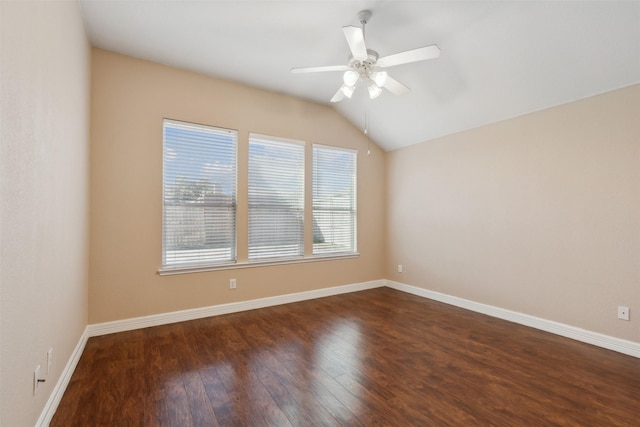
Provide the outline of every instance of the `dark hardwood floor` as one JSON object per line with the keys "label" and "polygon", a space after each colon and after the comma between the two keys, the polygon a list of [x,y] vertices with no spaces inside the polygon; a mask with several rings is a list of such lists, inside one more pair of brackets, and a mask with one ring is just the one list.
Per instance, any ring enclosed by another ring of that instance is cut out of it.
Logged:
{"label": "dark hardwood floor", "polygon": [[640,359],[385,288],[366,291],[199,320],[91,338],[88,343],[50,426],[474,426],[483,425],[510,426],[640,426]]}

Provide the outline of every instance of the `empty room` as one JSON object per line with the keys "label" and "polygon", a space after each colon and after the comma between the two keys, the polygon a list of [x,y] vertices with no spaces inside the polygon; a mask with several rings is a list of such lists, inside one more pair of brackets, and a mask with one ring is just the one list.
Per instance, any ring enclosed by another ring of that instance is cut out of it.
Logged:
{"label": "empty room", "polygon": [[635,426],[640,412],[640,1],[328,1],[0,0],[0,426],[476,426]]}

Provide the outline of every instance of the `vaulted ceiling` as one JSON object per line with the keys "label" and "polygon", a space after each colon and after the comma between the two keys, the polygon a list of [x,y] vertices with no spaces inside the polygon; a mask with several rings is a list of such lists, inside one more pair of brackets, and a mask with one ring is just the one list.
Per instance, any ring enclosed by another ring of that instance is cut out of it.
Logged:
{"label": "vaulted ceiling", "polygon": [[[369,137],[385,150],[391,150],[623,87],[640,82],[640,1],[399,1],[245,1],[80,0],[87,32],[93,46],[333,106],[357,127],[363,128],[367,116]],[[376,99],[369,100],[365,86],[359,86],[351,98],[333,105],[329,101],[342,83],[342,73],[290,74],[290,68],[346,64],[350,53],[341,27],[350,25],[359,26],[358,11],[369,9],[373,14],[366,26],[366,45],[382,56],[436,43],[442,51],[438,59],[402,65],[387,69],[390,75],[411,89],[405,96],[396,96],[386,91]]]}

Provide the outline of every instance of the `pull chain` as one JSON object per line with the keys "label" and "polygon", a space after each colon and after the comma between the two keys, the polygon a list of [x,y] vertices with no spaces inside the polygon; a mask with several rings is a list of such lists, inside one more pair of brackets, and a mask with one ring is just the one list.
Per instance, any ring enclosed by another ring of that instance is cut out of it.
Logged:
{"label": "pull chain", "polygon": [[371,153],[370,146],[370,139],[368,136],[368,107],[369,106],[365,107],[365,111],[364,130],[364,135],[367,136],[367,153],[368,157]]}

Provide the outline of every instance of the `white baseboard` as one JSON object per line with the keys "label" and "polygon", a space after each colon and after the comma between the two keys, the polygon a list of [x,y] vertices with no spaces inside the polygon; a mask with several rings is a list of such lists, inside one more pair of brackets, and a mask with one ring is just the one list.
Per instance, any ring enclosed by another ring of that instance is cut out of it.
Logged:
{"label": "white baseboard", "polygon": [[86,344],[89,337],[88,332],[88,327],[86,327],[70,357],[47,401],[43,410],[35,425],[37,427],[47,427],[50,423],[55,413],[73,374],[83,352]]}
{"label": "white baseboard", "polygon": [[251,300],[172,312],[88,325],[88,332],[90,337],[144,328],[226,314],[296,302],[381,287],[385,286],[386,280],[372,281],[320,289],[309,291]]}
{"label": "white baseboard", "polygon": [[640,358],[640,343],[633,342],[586,330],[572,326],[501,308],[484,304],[406,284],[387,280],[385,286],[398,290],[451,305],[534,328],[604,348],[635,357]]}

